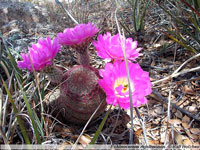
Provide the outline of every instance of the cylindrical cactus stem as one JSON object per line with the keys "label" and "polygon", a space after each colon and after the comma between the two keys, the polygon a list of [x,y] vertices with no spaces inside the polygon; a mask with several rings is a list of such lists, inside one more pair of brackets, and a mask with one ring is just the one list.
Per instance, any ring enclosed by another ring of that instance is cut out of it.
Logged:
{"label": "cylindrical cactus stem", "polygon": [[61,82],[63,78],[63,72],[60,68],[53,64],[48,66],[47,66],[41,71],[47,75],[49,81],[50,80],[53,84],[57,84],[61,83]]}
{"label": "cylindrical cactus stem", "polygon": [[82,65],[90,65],[90,58],[88,53],[88,49],[90,42],[91,44],[91,39],[88,39],[84,41],[81,45],[77,45],[73,47],[76,49],[77,55],[77,59],[79,64]]}
{"label": "cylindrical cactus stem", "polygon": [[88,51],[86,50],[84,51],[80,53],[78,53],[77,57],[78,59],[78,63],[82,65],[89,65],[90,63],[90,57],[89,59]]}

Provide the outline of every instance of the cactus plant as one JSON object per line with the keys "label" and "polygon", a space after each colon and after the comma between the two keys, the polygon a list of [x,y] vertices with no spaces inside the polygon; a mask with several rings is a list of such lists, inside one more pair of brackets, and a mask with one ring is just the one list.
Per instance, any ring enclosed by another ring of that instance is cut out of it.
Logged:
{"label": "cactus plant", "polygon": [[64,82],[61,86],[60,93],[60,97],[51,103],[52,108],[55,108],[57,114],[59,109],[60,113],[59,115],[62,120],[73,123],[81,125],[81,124],[85,124],[91,116],[95,111],[97,107],[101,104],[100,108],[98,110],[92,119],[96,119],[99,115],[103,113],[107,105],[105,100],[106,98],[105,94],[103,90],[98,84],[99,77],[98,72],[99,71],[89,66],[79,65],[72,67],[69,71],[67,71],[63,78]]}
{"label": "cactus plant", "polygon": [[[104,112],[107,104],[118,105],[126,110],[130,107],[129,94],[129,88],[124,64],[121,43],[122,42],[119,34],[113,36],[109,33],[103,36],[99,34],[98,41],[92,42],[96,48],[98,55],[104,59],[108,59],[113,60],[105,66],[105,69],[100,71],[101,77],[98,70],[90,66],[90,60],[88,50],[88,48],[91,42],[92,38],[98,31],[95,25],[89,24],[80,24],[72,28],[68,28],[64,30],[64,33],[58,33],[58,37],[53,40],[53,42],[48,38],[45,40],[39,40],[38,44],[33,45],[29,50],[29,54],[22,54],[23,61],[18,61],[18,66],[21,68],[26,68],[30,71],[39,71],[46,73],[52,83],[61,84],[60,94],[57,98],[50,102],[49,105],[57,119],[81,125],[86,123],[98,107],[100,107],[92,118],[95,119]],[[145,96],[151,93],[151,85],[148,74],[141,69],[138,64],[133,64],[129,62],[131,76],[131,83],[134,101],[133,106],[136,107],[147,102]],[[59,50],[61,45],[65,45],[70,46],[75,49],[78,55],[78,61],[80,65],[74,66],[64,74],[62,70],[53,64],[53,59]],[[124,39],[124,45],[128,60],[134,61],[139,55],[141,48],[137,48],[137,41],[134,41],[130,38],[121,37]],[[135,87],[139,87],[139,89],[135,89]],[[142,79],[139,79],[141,75]],[[107,102],[106,99],[106,94],[107,96]]]}
{"label": "cactus plant", "polygon": [[[98,31],[95,25],[89,24],[82,24],[78,25],[74,28],[69,28],[65,29],[64,33],[58,33],[58,38],[55,38],[52,44],[50,38],[48,38],[45,40],[39,40],[38,44],[33,45],[32,48],[29,48],[29,54],[22,54],[23,61],[18,61],[18,66],[21,68],[26,68],[31,71],[35,70],[40,71],[47,74],[49,80],[53,83],[61,83],[60,93],[60,97],[50,102],[50,107],[55,110],[58,119],[73,123],[80,124],[85,124],[100,104],[102,104],[94,116],[93,119],[97,117],[105,111],[106,105],[106,98],[105,93],[101,87],[98,84],[100,77],[98,70],[90,66],[89,65],[90,61],[87,49],[90,43],[92,38]],[[70,46],[76,49],[76,51],[78,54],[78,60],[80,64],[71,68],[71,69],[64,74],[62,70],[57,67],[53,64],[52,60],[56,54],[60,49],[60,44]],[[57,114],[57,112],[62,112],[60,113]]]}

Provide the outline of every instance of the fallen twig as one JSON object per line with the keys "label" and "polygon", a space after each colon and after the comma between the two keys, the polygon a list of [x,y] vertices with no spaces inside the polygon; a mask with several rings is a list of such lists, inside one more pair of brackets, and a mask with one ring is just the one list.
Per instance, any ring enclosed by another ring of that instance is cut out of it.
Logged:
{"label": "fallen twig", "polygon": [[[167,109],[167,115],[168,117],[167,117],[167,126],[166,126],[166,130],[165,130],[165,140],[164,140],[164,146],[165,146],[165,148],[167,148],[167,137],[168,137],[168,131],[170,131],[168,129],[169,128],[169,121],[171,117],[170,113],[171,111],[170,111],[170,107],[171,107],[171,90],[169,91],[169,96],[168,96],[168,109]],[[171,88],[170,88],[171,89]]]}
{"label": "fallen twig", "polygon": [[[200,119],[196,116],[192,114],[181,108],[174,103],[171,103],[172,107],[176,108],[176,109],[190,117],[199,122],[200,122]],[[154,89],[152,92],[152,94],[153,94],[157,97],[163,101],[168,104],[168,100],[164,97],[158,92]]]}
{"label": "fallen twig", "polygon": [[197,67],[186,70],[184,70],[180,72],[178,71],[180,70],[189,62],[194,59],[200,56],[200,53],[192,57],[187,60],[178,68],[170,75],[169,76],[159,80],[152,82],[153,85],[157,84],[164,81],[169,80],[182,74],[183,74],[194,71],[199,70],[200,68],[199,66]]}
{"label": "fallen twig", "polygon": [[142,127],[144,138],[146,145],[149,146],[149,142],[148,142],[146,134],[146,130],[144,122],[142,119],[142,118],[137,107],[135,107],[135,109],[137,116],[139,119],[140,123]]}
{"label": "fallen twig", "polygon": [[79,24],[75,19],[70,13],[66,8],[65,10],[65,8],[61,2],[58,1],[60,0],[55,0],[56,3],[63,8],[63,9],[72,20],[75,24]]}

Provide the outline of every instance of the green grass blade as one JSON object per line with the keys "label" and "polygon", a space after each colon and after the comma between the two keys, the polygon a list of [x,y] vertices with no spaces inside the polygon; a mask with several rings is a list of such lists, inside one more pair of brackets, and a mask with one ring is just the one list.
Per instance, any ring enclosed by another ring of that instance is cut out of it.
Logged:
{"label": "green grass blade", "polygon": [[198,50],[189,43],[191,42],[186,41],[180,34],[178,31],[177,33],[171,30],[166,27],[162,27],[164,28],[169,32],[178,38],[180,39],[178,40],[180,40],[185,44],[189,45],[189,47],[191,47],[195,52],[200,51]]}
{"label": "green grass blade", "polygon": [[137,0],[136,11],[137,9],[137,14],[136,15],[137,19],[135,20],[136,22],[136,31],[138,32],[142,31],[141,30],[140,26],[141,24],[140,20],[141,22],[140,18],[140,14],[141,2],[140,0],[139,1],[138,3],[138,0]]}
{"label": "green grass blade", "polygon": [[[0,31],[0,36],[3,42],[5,48],[8,53],[10,60],[12,65],[15,69],[20,75],[22,74],[21,71],[17,66],[17,64],[14,57],[12,55],[9,48],[8,48],[7,44],[4,39],[2,34],[1,33]],[[22,78],[20,80],[22,83]]]}
{"label": "green grass blade", "polygon": [[181,0],[184,4],[188,6],[192,11],[196,13],[196,16],[197,14],[200,18],[200,13],[188,3],[183,0]]}
{"label": "green grass blade", "polygon": [[10,52],[9,50],[8,55],[12,65],[15,70],[15,72],[19,74],[19,81],[22,85],[23,80],[22,77],[22,73],[20,69],[18,68],[17,63],[13,56]]}
{"label": "green grass blade", "polygon": [[11,72],[10,68],[11,68],[8,63],[8,60],[2,57],[2,60],[0,61],[0,65],[3,69],[7,77],[9,78],[11,74]]}
{"label": "green grass blade", "polygon": [[199,33],[200,31],[200,27],[197,22],[198,21],[196,21],[190,16],[189,20],[190,18],[190,20],[194,25],[198,31]]}
{"label": "green grass blade", "polygon": [[195,9],[199,10],[200,8],[200,1],[198,0],[194,0],[195,5]]}
{"label": "green grass blade", "polygon": [[189,50],[194,53],[196,53],[196,50],[195,50],[190,47],[186,45],[185,44],[174,37],[164,32],[163,31],[164,34],[179,44]]}
{"label": "green grass blade", "polygon": [[21,74],[22,75],[21,71],[17,66],[17,64],[8,47],[7,48],[7,44],[4,39],[1,33],[0,35],[2,39],[6,50],[7,50],[9,58],[13,67],[15,71],[15,77],[17,78],[18,84],[22,93],[23,97],[24,97],[24,101],[25,101],[28,112],[32,122],[35,135],[37,140],[37,144],[41,144],[41,142],[39,134],[36,126],[34,120],[31,108],[29,104],[24,91],[22,85],[22,78]]}
{"label": "green grass blade", "polygon": [[134,24],[134,28],[136,32],[137,30],[137,26],[136,22],[137,18],[136,9],[137,0],[133,0],[133,10]]}
{"label": "green grass blade", "polygon": [[194,21],[195,21],[195,24],[196,22],[199,27],[200,27],[200,20],[198,16],[193,13],[195,12],[192,12],[192,16]]}
{"label": "green grass blade", "polygon": [[45,76],[43,76],[43,78],[41,82],[42,82],[42,87],[40,88],[41,94],[41,98],[44,99],[45,97]]}
{"label": "green grass blade", "polygon": [[[193,3],[194,4],[186,2],[183,0],[182,2],[190,8],[192,12],[188,11],[187,12],[192,15],[193,18],[198,25],[199,27],[200,25],[200,19],[199,21],[200,13],[197,11],[200,10],[200,7],[199,9],[197,1],[194,0]],[[191,6],[192,5],[194,6],[194,8]]]}
{"label": "green grass blade", "polygon": [[181,24],[184,30],[196,41],[200,44],[200,40],[197,38],[199,37],[197,37],[191,32],[187,29],[188,25],[187,25],[181,20],[176,17],[172,14],[170,14],[172,13],[168,11],[163,7],[159,5],[160,7],[161,8],[174,19],[175,19],[176,23]]}
{"label": "green grass blade", "polygon": [[[120,20],[120,24],[129,35],[133,34],[131,32],[131,31],[128,26],[124,25]],[[121,16],[121,18],[122,18],[122,17]]]}
{"label": "green grass blade", "polygon": [[185,30],[194,40],[200,44],[200,40],[197,38],[199,37],[197,37],[191,32],[187,29],[186,28],[185,26],[183,27]]}
{"label": "green grass blade", "polygon": [[42,127],[43,123],[43,119],[41,119],[41,123],[36,113],[34,112],[33,112],[35,117],[35,121],[37,125],[39,132],[40,133],[42,137],[44,137],[43,126]]}
{"label": "green grass blade", "polygon": [[147,10],[151,1],[149,0],[146,4],[144,8],[143,7],[143,11],[141,19],[141,30],[144,30],[144,19],[146,14],[146,10]]}
{"label": "green grass blade", "polygon": [[21,116],[18,115],[18,111],[15,104],[10,92],[8,89],[8,88],[3,79],[2,80],[3,84],[8,95],[11,103],[14,110],[15,116],[16,114],[17,120],[18,122],[23,136],[26,143],[26,144],[30,144],[30,141],[28,137],[24,126],[22,121]]}
{"label": "green grass blade", "polygon": [[104,118],[99,126],[99,127],[96,132],[90,143],[91,144],[95,144],[96,141],[105,123],[107,119],[109,114],[111,111],[112,104],[109,109],[106,113]]}
{"label": "green grass blade", "polygon": [[[41,141],[40,136],[38,132],[37,125],[36,127],[35,121],[33,115],[33,113],[27,98],[23,89],[22,85],[19,83],[18,84],[19,86],[21,91],[26,105],[28,112],[29,115],[32,123],[35,135],[37,140],[37,144],[41,144]],[[19,77],[17,73],[15,75],[17,79],[18,83],[19,81]]]}
{"label": "green grass blade", "polygon": [[39,135],[36,124],[35,123],[33,115],[32,110],[29,103],[24,91],[21,83],[23,82],[19,80],[21,80],[21,79],[18,73],[17,69],[18,67],[14,64],[13,64],[15,61],[12,56],[10,52],[9,55],[9,57],[14,68],[15,72],[15,77],[17,78],[18,84],[23,96],[28,112],[29,115],[32,123],[33,125],[34,132],[37,140],[37,144],[41,144],[40,136]]}

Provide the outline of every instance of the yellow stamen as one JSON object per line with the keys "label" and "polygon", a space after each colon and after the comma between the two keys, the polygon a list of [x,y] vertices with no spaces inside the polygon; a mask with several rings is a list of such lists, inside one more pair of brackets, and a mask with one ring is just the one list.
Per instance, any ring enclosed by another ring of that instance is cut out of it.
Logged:
{"label": "yellow stamen", "polygon": [[[122,77],[120,78],[119,78],[115,81],[114,85],[114,89],[122,85],[123,87],[122,91],[120,92],[125,93],[129,90],[128,83],[128,81],[126,77]],[[131,87],[132,91],[134,91],[134,87],[133,83],[131,83]],[[115,94],[119,96],[120,97],[119,93],[115,90]]]}

